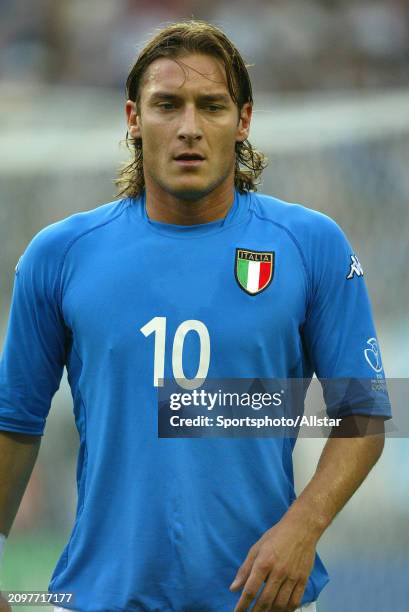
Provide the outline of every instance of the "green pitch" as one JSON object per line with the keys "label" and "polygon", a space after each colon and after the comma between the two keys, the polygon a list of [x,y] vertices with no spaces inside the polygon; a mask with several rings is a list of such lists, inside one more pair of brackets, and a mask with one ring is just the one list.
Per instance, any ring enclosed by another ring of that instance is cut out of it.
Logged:
{"label": "green pitch", "polygon": [[[35,534],[17,535],[10,534],[6,546],[2,567],[0,584],[3,591],[46,591],[53,571],[57,561],[66,543],[66,539],[61,534],[55,534],[48,532],[36,532]],[[24,610],[24,612],[38,612],[42,610],[49,612],[54,608],[50,606],[31,606],[27,605],[23,607],[15,605],[14,610]]]}

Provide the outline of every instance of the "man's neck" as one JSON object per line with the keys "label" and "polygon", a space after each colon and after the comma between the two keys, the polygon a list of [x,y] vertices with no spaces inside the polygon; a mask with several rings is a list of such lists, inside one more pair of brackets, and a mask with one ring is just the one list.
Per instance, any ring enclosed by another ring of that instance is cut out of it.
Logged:
{"label": "man's neck", "polygon": [[219,187],[200,199],[194,200],[186,200],[178,198],[166,192],[162,189],[151,189],[146,184],[146,208],[148,217],[154,221],[178,225],[193,225],[207,223],[224,218],[227,214],[234,200],[234,184],[227,184]]}

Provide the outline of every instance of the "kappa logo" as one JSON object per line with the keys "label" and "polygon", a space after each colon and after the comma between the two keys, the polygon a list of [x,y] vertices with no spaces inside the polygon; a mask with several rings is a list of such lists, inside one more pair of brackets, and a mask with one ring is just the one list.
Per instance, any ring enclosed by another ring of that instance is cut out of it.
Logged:
{"label": "kappa logo", "polygon": [[365,349],[364,350],[365,359],[371,367],[376,373],[380,373],[383,368],[380,355],[377,339],[373,337],[367,340],[367,345],[370,347]]}
{"label": "kappa logo", "polygon": [[363,276],[364,272],[362,267],[359,261],[357,256],[354,254],[350,256],[351,260],[350,269],[348,274],[345,279],[352,279],[354,275],[359,276],[357,277]]}
{"label": "kappa logo", "polygon": [[235,258],[235,277],[241,289],[250,295],[255,295],[266,289],[272,281],[274,274],[275,256],[275,252],[264,252],[249,250],[241,248],[237,248]]}
{"label": "kappa logo", "polygon": [[23,256],[21,255],[15,267],[15,274],[17,275],[19,274],[20,266],[21,261]]}

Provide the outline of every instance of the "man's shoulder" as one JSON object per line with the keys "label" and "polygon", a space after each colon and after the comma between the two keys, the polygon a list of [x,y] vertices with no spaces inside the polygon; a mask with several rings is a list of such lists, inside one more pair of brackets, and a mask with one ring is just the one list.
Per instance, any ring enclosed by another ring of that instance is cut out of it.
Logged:
{"label": "man's shoulder", "polygon": [[294,202],[288,202],[279,198],[263,193],[253,193],[253,210],[256,216],[289,229],[299,227],[303,229],[309,228],[314,229],[318,227],[324,229],[326,227],[337,226],[336,222],[329,216],[305,205]]}
{"label": "man's shoulder", "polygon": [[27,247],[21,259],[22,261],[29,260],[34,263],[38,263],[46,260],[49,266],[53,261],[56,265],[65,255],[73,243],[82,236],[116,219],[122,212],[126,206],[127,200],[117,200],[99,206],[93,209],[87,211],[75,213],[63,219],[49,225],[45,227],[34,236]]}
{"label": "man's shoulder", "polygon": [[114,220],[120,215],[124,208],[127,200],[119,200],[107,203],[86,211],[75,213],[61,220],[49,225],[44,228],[35,236],[33,240],[54,244],[60,246],[75,240],[85,233],[89,232]]}
{"label": "man's shoulder", "polygon": [[42,243],[47,246],[60,248],[68,245],[84,234],[104,225],[114,220],[120,215],[124,208],[126,200],[119,200],[104,204],[90,210],[75,213],[63,219],[45,227],[32,239],[38,243]]}
{"label": "man's shoulder", "polygon": [[261,219],[281,227],[285,230],[296,235],[307,233],[314,235],[325,233],[337,232],[340,228],[333,219],[327,215],[302,204],[289,202],[263,193],[254,193],[252,198],[253,204],[253,211],[256,216]]}

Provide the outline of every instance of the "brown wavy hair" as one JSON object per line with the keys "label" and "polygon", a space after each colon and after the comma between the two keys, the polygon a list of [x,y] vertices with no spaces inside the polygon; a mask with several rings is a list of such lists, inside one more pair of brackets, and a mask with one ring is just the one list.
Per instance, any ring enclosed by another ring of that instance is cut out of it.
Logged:
{"label": "brown wavy hair", "polygon": [[[246,64],[236,47],[218,27],[203,21],[191,20],[171,24],[159,30],[156,34],[145,46],[140,53],[128,76],[126,83],[126,98],[136,102],[136,109],[140,109],[140,86],[146,70],[153,61],[161,57],[177,58],[189,53],[200,53],[210,55],[222,61],[225,66],[228,90],[239,111],[246,102],[253,104],[252,87]],[[267,163],[265,155],[254,148],[247,139],[242,142],[237,142],[235,146],[236,155],[234,180],[236,188],[241,192],[257,190],[258,180]],[[143,167],[143,152],[141,139],[132,139],[127,131],[125,142],[132,155],[132,159],[120,168],[118,177],[115,181],[118,189],[117,197],[139,197],[145,186]]]}

